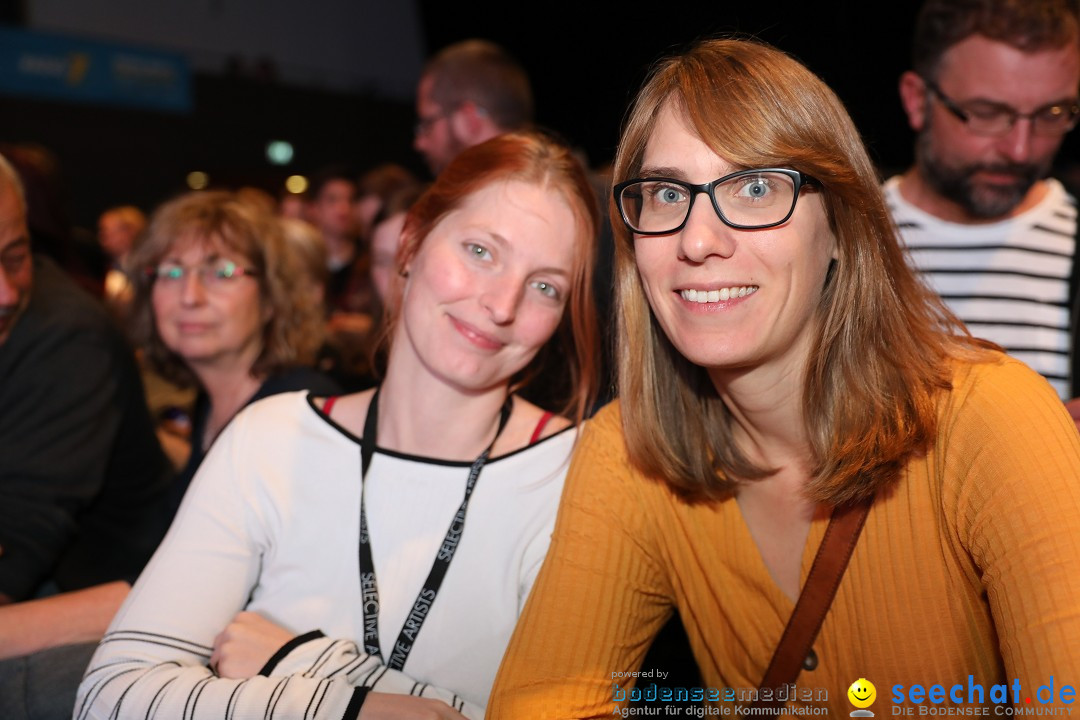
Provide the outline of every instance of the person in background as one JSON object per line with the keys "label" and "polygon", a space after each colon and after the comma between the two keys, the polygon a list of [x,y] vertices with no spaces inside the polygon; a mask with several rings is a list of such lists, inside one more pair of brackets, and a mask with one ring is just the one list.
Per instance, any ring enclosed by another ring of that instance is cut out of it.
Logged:
{"label": "person in background", "polygon": [[[481,718],[502,653],[546,552],[570,452],[595,389],[596,323],[589,284],[595,243],[596,206],[584,171],[566,148],[538,134],[507,134],[463,152],[413,207],[405,224],[387,372],[379,389],[330,399],[297,392],[268,399],[243,412],[217,442],[192,485],[175,524],[106,634],[83,681],[74,717],[79,720],[146,713],[204,718],[272,713],[285,718]],[[578,392],[558,416],[516,395],[534,373],[540,348],[561,334],[570,353],[557,359]]]}
{"label": "person in background", "polygon": [[133,352],[101,304],[81,290],[50,260],[33,252],[21,180],[7,160],[0,155],[0,717],[16,720],[30,716],[49,718],[69,714],[75,688],[90,655],[87,643],[100,637],[124,594],[164,535],[171,468],[154,435]]}
{"label": "person in background", "polygon": [[356,186],[350,173],[343,168],[332,167],[323,169],[312,178],[309,190],[308,220],[320,231],[327,248],[330,277],[327,292],[326,304],[331,312],[359,313],[366,314],[370,309],[370,287],[366,285],[367,256],[359,245],[352,207],[356,194]]}
{"label": "person in background", "polygon": [[175,383],[198,388],[191,424],[190,456],[173,487],[173,512],[178,505],[188,485],[213,442],[240,409],[257,400],[277,393],[305,389],[321,393],[338,392],[336,384],[311,368],[324,336],[323,309],[318,296],[313,293],[298,255],[288,246],[279,218],[227,191],[188,193],[161,206],[153,215],[144,240],[131,255],[132,267],[137,268],[133,314],[134,331],[153,370]]}
{"label": "person in background", "polygon": [[71,224],[67,216],[68,201],[66,184],[60,157],[52,149],[33,142],[8,143],[0,141],[0,151],[19,174],[27,209],[26,221],[34,240],[34,255],[47,257],[55,263],[81,288],[95,298],[103,298],[103,284],[107,267],[107,258],[92,232]]}
{"label": "person in background", "polygon": [[[919,691],[938,685],[950,690],[981,686],[978,703],[992,703],[991,686],[1016,683],[1029,696],[1052,678],[1080,677],[1080,472],[1080,436],[1050,387],[1033,370],[969,335],[909,268],[861,137],[835,93],[799,63],[773,48],[750,41],[712,40],[657,65],[629,113],[614,165],[620,397],[589,420],[569,473],[549,554],[512,640],[488,707],[490,718],[594,718],[619,713],[649,641],[674,609],[682,615],[704,682],[698,699],[729,707],[772,698],[795,714],[849,714],[847,688],[860,677],[878,683],[879,702],[890,688],[896,712],[926,699]],[[813,617],[792,621],[794,608],[821,600]],[[1042,693],[1047,709],[1067,706],[1070,695]],[[817,580],[829,566],[839,571],[826,583]],[[785,642],[809,626],[802,644]]]}
{"label": "person in background", "polygon": [[279,214],[284,218],[308,220],[308,206],[302,193],[295,193],[287,190],[283,190],[279,194],[278,201]]}
{"label": "person in background", "polygon": [[437,175],[461,151],[503,133],[524,128],[532,123],[534,108],[532,91],[526,71],[504,49],[489,41],[473,39],[451,45],[441,51],[426,64],[417,88],[416,123],[414,147],[425,159],[433,175]]}
{"label": "person in background", "polygon": [[146,217],[142,211],[132,205],[112,207],[101,214],[98,223],[98,240],[101,247],[109,258],[109,264],[104,283],[104,298],[111,311],[124,325],[129,312],[133,294],[127,261],[129,255],[137,240],[146,227]]}
{"label": "person in background", "polygon": [[[372,365],[371,349],[366,342],[360,343],[349,342],[351,336],[328,332],[317,353],[315,364],[316,369],[337,383],[344,392],[351,392],[372,387],[376,382]],[[317,304],[322,305],[329,275],[326,265],[327,252],[325,243],[317,229],[305,221],[292,218],[280,218],[284,235],[292,251],[296,256],[304,272],[302,276],[308,292]],[[370,331],[365,331],[365,339]]]}
{"label": "person in background", "polygon": [[371,257],[371,282],[384,309],[391,295],[391,289],[397,266],[396,258],[400,247],[402,230],[409,210],[428,188],[427,184],[415,184],[400,188],[385,201],[380,210],[373,218],[370,247]]}
{"label": "person in background", "polygon": [[369,244],[376,217],[381,213],[388,199],[402,190],[416,185],[418,181],[411,172],[396,163],[386,163],[376,167],[361,175],[357,182],[357,191],[353,206],[354,217],[361,242]]}
{"label": "person in background", "polygon": [[303,271],[302,280],[307,286],[312,302],[319,306],[324,306],[326,287],[329,277],[329,271],[327,265],[327,247],[320,232],[313,226],[305,221],[295,218],[283,217],[279,219],[286,242]]}
{"label": "person in background", "polygon": [[886,197],[914,265],[974,335],[991,340],[1042,374],[1054,386],[1080,428],[1080,253],[1077,246],[1077,203],[1057,180],[1046,177],[1062,141],[1080,117],[1080,10],[1074,0],[927,0],[918,17],[913,45],[913,69],[901,75],[900,96],[910,125],[917,134],[914,166],[885,183]]}
{"label": "person in background", "polygon": [[359,243],[353,212],[353,203],[356,197],[356,185],[345,168],[331,168],[320,171],[312,180],[310,190],[309,218],[321,234],[327,248],[329,275],[326,285],[325,301],[328,313],[327,332],[344,361],[339,366],[351,379],[348,390],[371,387],[372,377],[367,361],[372,355],[376,344],[375,321],[377,302],[370,280],[370,254],[367,246]]}

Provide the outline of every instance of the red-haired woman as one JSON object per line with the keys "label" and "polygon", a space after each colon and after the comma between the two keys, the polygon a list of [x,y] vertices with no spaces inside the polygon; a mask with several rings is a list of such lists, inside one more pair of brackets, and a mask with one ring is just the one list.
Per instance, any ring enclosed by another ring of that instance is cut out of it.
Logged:
{"label": "red-haired woman", "polygon": [[[510,134],[463,152],[410,211],[399,256],[400,294],[391,322],[387,373],[378,390],[324,400],[297,393],[270,398],[240,414],[220,437],[198,473],[169,535],[107,632],[80,689],[76,718],[160,714],[200,718],[271,712],[283,717],[369,718],[423,711],[433,717],[481,717],[498,664],[547,548],[575,431],[592,399],[596,332],[589,287],[597,209],[585,173],[565,148],[538,134]],[[536,371],[540,351],[558,336],[573,393],[557,417],[515,395]]]}

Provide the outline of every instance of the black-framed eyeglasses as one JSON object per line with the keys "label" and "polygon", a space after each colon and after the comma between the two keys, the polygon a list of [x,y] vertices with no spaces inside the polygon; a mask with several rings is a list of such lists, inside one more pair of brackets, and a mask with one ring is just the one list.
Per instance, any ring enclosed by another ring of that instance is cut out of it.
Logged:
{"label": "black-framed eyeglasses", "polygon": [[964,123],[971,132],[979,135],[998,137],[1006,135],[1020,119],[1030,119],[1033,133],[1044,136],[1055,136],[1065,134],[1075,127],[1080,116],[1080,103],[1055,103],[1044,106],[1029,113],[1023,113],[1008,105],[984,100],[976,100],[965,102],[958,102],[944,94],[934,81],[923,78],[925,85],[941,102],[948,111]]}
{"label": "black-framed eyeglasses", "polygon": [[193,274],[198,277],[203,286],[209,289],[217,289],[226,287],[237,280],[244,277],[257,277],[257,271],[253,268],[242,267],[231,261],[221,259],[193,266],[186,266],[179,263],[166,261],[146,269],[146,275],[156,282],[168,287],[179,287],[186,277]]}
{"label": "black-framed eyeglasses", "polygon": [[817,181],[800,171],[783,168],[763,168],[738,171],[705,184],[693,185],[677,179],[665,177],[637,178],[617,184],[613,189],[616,205],[625,224],[631,232],[642,235],[664,235],[680,231],[685,225],[697,194],[707,194],[711,199],[714,210],[724,224],[737,229],[763,229],[786,223],[793,213],[802,188]]}

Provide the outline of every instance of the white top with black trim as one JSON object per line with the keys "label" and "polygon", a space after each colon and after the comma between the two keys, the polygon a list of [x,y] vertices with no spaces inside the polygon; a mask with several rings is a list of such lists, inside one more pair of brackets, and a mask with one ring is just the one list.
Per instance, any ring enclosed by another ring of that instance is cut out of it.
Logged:
{"label": "white top with black trim", "polygon": [[906,202],[899,191],[899,175],[885,182],[885,196],[914,266],[976,337],[988,338],[1044,376],[1062,399],[1069,399],[1069,362],[1070,322],[1068,301],[1069,279],[1076,251],[1077,203],[1057,180],[1046,180],[1048,191],[1041,203],[1016,217],[995,223],[968,225],[944,221]]}
{"label": "white top with black trim", "polygon": [[[357,687],[442,698],[469,717],[482,717],[500,660],[548,547],[575,433],[571,428],[486,464],[476,486],[458,549],[403,672],[392,671],[362,650],[363,616],[358,561],[361,456],[359,441],[316,409],[304,393],[287,393],[258,402],[237,416],[213,447],[189,489],[172,528],[113,621],[79,689],[75,719],[119,717],[176,718],[343,718]],[[367,511],[381,603],[378,626],[382,638],[396,639],[459,507],[471,463],[442,461],[377,450],[367,478]],[[298,634],[307,634],[272,660],[268,675],[241,681],[216,678],[207,666],[215,636],[243,609],[255,611]]]}

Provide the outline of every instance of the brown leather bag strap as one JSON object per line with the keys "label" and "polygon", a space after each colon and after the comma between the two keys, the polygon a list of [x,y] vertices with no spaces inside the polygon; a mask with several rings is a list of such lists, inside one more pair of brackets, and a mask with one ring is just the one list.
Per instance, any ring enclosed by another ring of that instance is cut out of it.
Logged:
{"label": "brown leather bag strap", "polygon": [[835,595],[868,514],[873,498],[865,501],[835,508],[801,593],[760,685],[760,689],[774,689],[773,700],[758,700],[753,707],[779,707],[785,703],[775,699],[776,689],[795,681],[810,651]]}

